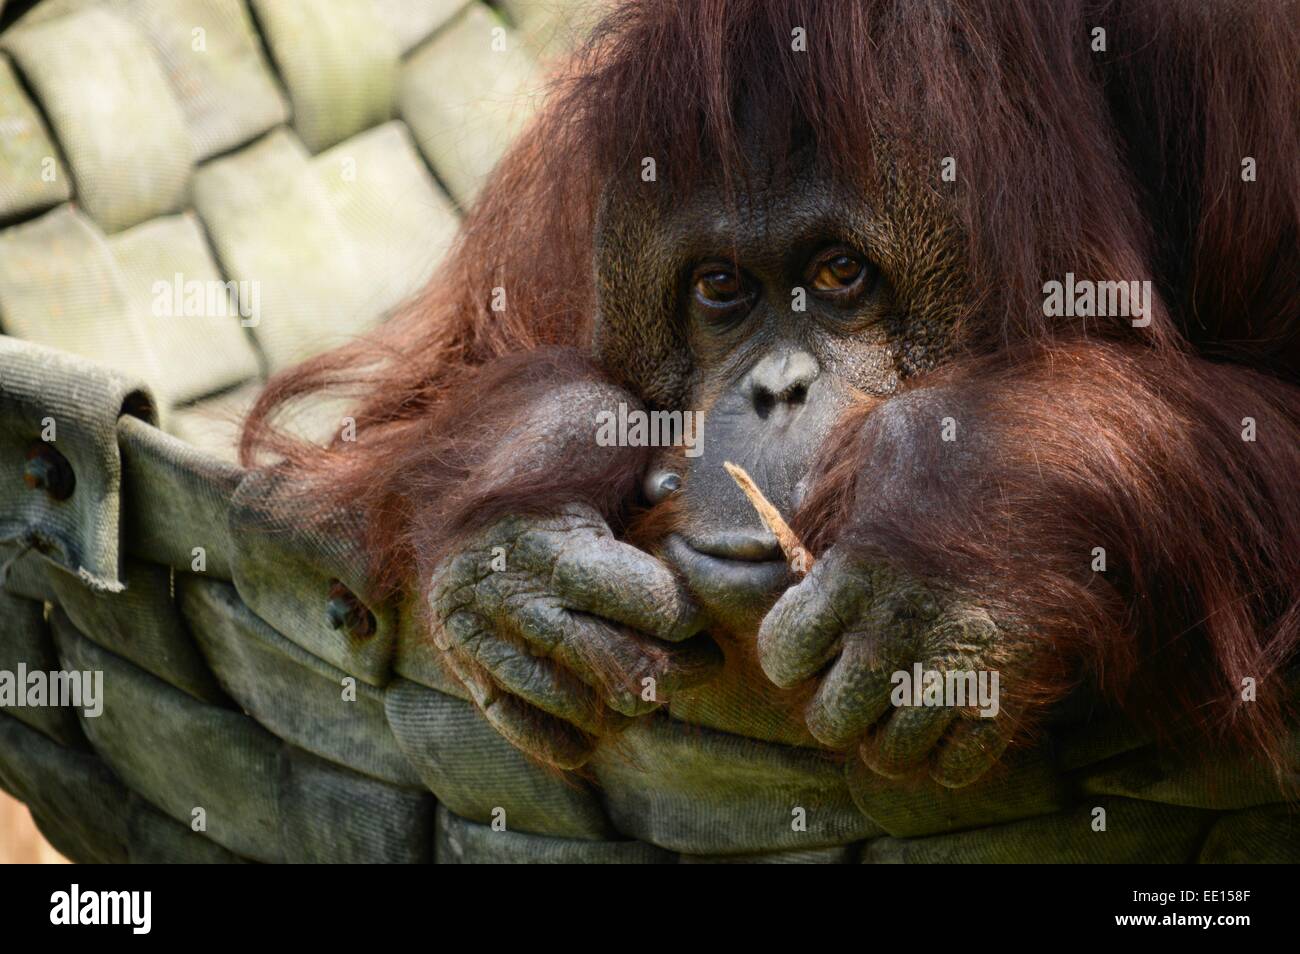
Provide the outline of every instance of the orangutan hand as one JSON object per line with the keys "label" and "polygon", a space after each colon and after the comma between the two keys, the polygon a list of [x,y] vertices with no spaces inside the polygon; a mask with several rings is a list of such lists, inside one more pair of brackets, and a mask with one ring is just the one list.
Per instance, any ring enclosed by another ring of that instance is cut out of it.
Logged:
{"label": "orangutan hand", "polygon": [[434,573],[430,598],[435,621],[435,640],[448,663],[492,725],[515,746],[550,764],[569,769],[585,762],[602,734],[660,706],[673,692],[711,678],[721,663],[720,650],[699,631],[703,623],[696,605],[666,566],[650,555],[615,539],[599,513],[584,505],[569,505],[550,516],[508,516],[481,532],[459,553],[445,561]]}
{"label": "orangutan hand", "polygon": [[[856,748],[868,768],[890,779],[925,770],[939,784],[955,788],[972,783],[998,761],[1011,737],[1011,726],[998,701],[1002,677],[1012,680],[1036,652],[1033,643],[1000,627],[984,610],[967,601],[902,576],[886,566],[833,546],[800,583],[788,589],[762,622],[758,639],[759,660],[764,671],[776,685],[789,688],[815,677],[819,683],[804,715],[810,733],[823,744],[836,749]],[[943,674],[974,673],[993,698],[917,705],[910,689],[918,662],[924,670]]]}

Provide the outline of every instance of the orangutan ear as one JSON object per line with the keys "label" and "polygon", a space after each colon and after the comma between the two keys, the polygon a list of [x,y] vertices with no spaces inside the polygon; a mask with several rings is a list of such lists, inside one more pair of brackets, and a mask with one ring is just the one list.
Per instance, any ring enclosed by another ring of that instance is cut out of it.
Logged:
{"label": "orangutan ear", "polygon": [[1202,349],[1224,352],[1248,340],[1256,343],[1250,357],[1282,370],[1300,368],[1300,334],[1292,315],[1295,276],[1300,273],[1297,221],[1300,215],[1300,126],[1295,117],[1295,55],[1300,46],[1300,18],[1285,14],[1280,4],[1145,3],[1120,0],[1098,18],[1106,49],[1094,52],[1104,71],[1107,93],[1123,149],[1140,186],[1156,249],[1157,280],[1176,314],[1181,314],[1184,333]]}

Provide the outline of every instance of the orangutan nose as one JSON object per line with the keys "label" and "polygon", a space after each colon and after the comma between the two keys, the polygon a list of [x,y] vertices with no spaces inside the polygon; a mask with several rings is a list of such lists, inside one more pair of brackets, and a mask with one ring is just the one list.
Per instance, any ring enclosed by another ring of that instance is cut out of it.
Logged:
{"label": "orangutan nose", "polygon": [[821,373],[818,363],[810,353],[801,349],[787,349],[764,357],[750,372],[745,383],[745,388],[754,409],[760,418],[766,420],[774,411],[795,409],[805,403],[809,388]]}

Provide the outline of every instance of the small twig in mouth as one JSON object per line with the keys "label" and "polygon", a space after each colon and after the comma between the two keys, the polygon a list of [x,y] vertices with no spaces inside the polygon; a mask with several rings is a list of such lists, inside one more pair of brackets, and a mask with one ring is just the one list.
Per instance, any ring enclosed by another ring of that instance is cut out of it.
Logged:
{"label": "small twig in mouth", "polygon": [[813,558],[776,508],[766,499],[746,470],[728,461],[722,465],[744,493],[766,527],[774,534],[781,549],[794,572],[803,575],[812,568]]}

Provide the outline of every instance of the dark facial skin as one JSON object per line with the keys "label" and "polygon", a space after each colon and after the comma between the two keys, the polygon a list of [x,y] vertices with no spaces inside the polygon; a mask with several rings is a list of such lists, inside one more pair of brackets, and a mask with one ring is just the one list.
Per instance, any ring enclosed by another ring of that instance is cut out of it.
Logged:
{"label": "dark facial skin", "polygon": [[[1020,670],[1037,650],[1017,629],[997,623],[976,603],[833,545],[802,580],[791,571],[770,532],[722,466],[728,460],[745,468],[780,512],[793,515],[825,438],[851,403],[889,398],[903,379],[934,368],[956,349],[958,318],[967,299],[957,243],[939,198],[922,175],[904,178],[894,171],[874,186],[849,188],[810,163],[750,183],[732,199],[719,183],[658,206],[654,190],[622,190],[605,210],[597,272],[601,306],[595,345],[606,357],[620,356],[641,393],[657,406],[705,412],[700,456],[664,455],[645,481],[651,503],[675,495],[679,529],[655,553],[680,574],[726,658],[721,676],[697,693],[688,688],[674,699],[677,714],[716,724],[727,708],[711,709],[711,698],[742,700],[750,722],[777,739],[855,750],[876,773],[893,778],[926,768],[941,784],[959,788],[986,772],[1006,747],[1015,719],[985,719],[948,707],[896,709],[890,705],[889,674],[920,663],[929,670]],[[881,406],[916,407],[895,429],[903,458],[909,442],[926,440],[944,407],[902,397]],[[870,511],[872,474],[861,473],[855,504]]]}
{"label": "dark facial skin", "polygon": [[654,500],[665,496],[661,475],[666,470],[680,473],[684,529],[667,541],[665,557],[676,566],[715,621],[734,631],[751,630],[792,578],[776,542],[721,464],[728,460],[745,468],[781,513],[792,514],[804,489],[802,482],[826,434],[854,396],[884,396],[899,382],[889,324],[896,310],[891,283],[872,257],[873,236],[880,232],[866,203],[811,169],[781,187],[770,183],[730,204],[721,188],[707,187],[662,213],[653,249],[643,256],[659,279],[671,283],[659,296],[671,296],[675,320],[693,360],[681,407],[705,412],[700,456],[664,461],[651,475],[646,489]]}
{"label": "dark facial skin", "polygon": [[[578,505],[553,513],[512,515],[474,535],[433,574],[430,597],[440,648],[488,720],[519,748],[566,769],[583,764],[609,730],[672,702],[677,716],[726,727],[727,700],[743,700],[751,731],[796,745],[814,742],[785,688],[808,680],[799,664],[778,666],[779,682],[761,668],[761,626],[781,594],[804,593],[757,515],[723,468],[725,460],[744,467],[782,514],[792,514],[824,438],[851,400],[889,396],[905,376],[936,365],[951,342],[954,318],[964,300],[961,257],[940,201],[924,178],[852,187],[808,163],[792,162],[768,175],[752,175],[733,190],[707,179],[688,192],[638,178],[611,184],[597,228],[595,356],[626,388],[594,384],[581,394],[565,390],[529,409],[523,428],[555,458],[543,466],[570,468],[589,450],[596,410],[634,409],[704,412],[699,457],[667,450],[646,475],[647,499],[677,498],[677,532],[649,554],[618,538],[598,512]],[[845,594],[868,593],[855,572],[832,573]],[[500,469],[505,476],[534,465],[509,447]],[[807,629],[796,611],[769,642],[788,650],[777,637]],[[831,715],[815,723],[827,739],[839,730],[832,694]],[[493,554],[506,554],[504,571],[493,567]]]}

